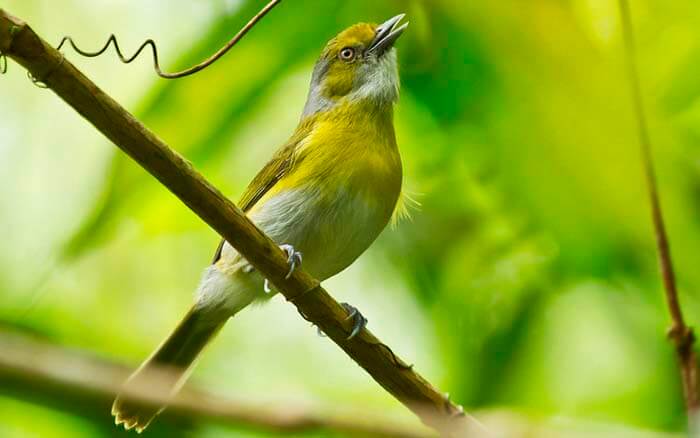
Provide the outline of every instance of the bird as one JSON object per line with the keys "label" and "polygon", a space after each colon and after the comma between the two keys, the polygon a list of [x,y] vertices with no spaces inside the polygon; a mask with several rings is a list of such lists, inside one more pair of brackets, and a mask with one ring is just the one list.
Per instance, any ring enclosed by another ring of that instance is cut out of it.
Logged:
{"label": "bird", "polygon": [[[400,84],[395,43],[407,28],[408,22],[402,23],[406,14],[400,14],[381,24],[360,23],[343,30],[326,44],[313,70],[308,96],[298,126],[287,142],[282,145],[247,187],[238,204],[250,220],[287,253],[291,273],[302,264],[309,274],[322,281],[338,274],[354,262],[375,240],[403,207],[403,169],[394,127],[394,107],[399,98]],[[116,424],[141,433],[165,407],[137,400],[129,396],[131,392],[165,394],[166,401],[177,393],[189,375],[198,356],[229,319],[253,302],[261,301],[274,294],[267,281],[227,241],[223,240],[216,251],[212,264],[206,268],[195,294],[194,304],[171,334],[124,383],[112,406]],[[349,338],[360,332],[368,321],[354,306],[343,303],[354,325]]]}

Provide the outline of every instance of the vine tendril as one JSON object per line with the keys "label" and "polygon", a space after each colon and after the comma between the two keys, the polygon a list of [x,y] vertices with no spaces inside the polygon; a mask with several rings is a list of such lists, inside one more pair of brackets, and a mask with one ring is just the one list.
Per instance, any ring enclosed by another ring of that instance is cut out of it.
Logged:
{"label": "vine tendril", "polygon": [[[123,63],[128,64],[135,60],[146,47],[150,47],[152,55],[154,70],[161,78],[170,79],[175,79],[185,77],[201,71],[211,65],[222,57],[232,48],[266,15],[283,0],[271,0],[235,35],[228,42],[228,43],[211,56],[200,63],[184,70],[172,73],[163,72],[160,66],[157,45],[152,39],[145,40],[132,56],[126,57],[123,53],[114,34],[111,34],[107,41],[102,48],[96,51],[92,52],[80,49],[70,36],[63,37],[56,49],[60,51],[66,43],[70,44],[73,50],[82,56],[92,58],[102,55],[109,47],[112,43],[119,58]],[[7,60],[5,54],[0,53],[0,74],[4,74],[7,70]],[[32,80],[35,84],[40,81]]]}
{"label": "vine tendril", "polygon": [[102,48],[95,52],[84,51],[77,46],[71,37],[67,36],[63,38],[57,48],[59,51],[67,41],[75,51],[81,55],[87,57],[97,57],[106,51],[111,43],[113,45],[118,56],[123,63],[128,64],[138,57],[146,47],[151,47],[154,69],[159,76],[166,79],[173,79],[180,78],[191,75],[202,70],[215,62],[228,52],[235,45],[269,12],[283,0],[272,0],[262,9],[224,46],[211,56],[197,65],[181,71],[172,73],[163,72],[160,66],[157,47],[154,41],[151,39],[146,40],[133,55],[127,58],[123,54],[119,46],[116,36],[113,33]]}

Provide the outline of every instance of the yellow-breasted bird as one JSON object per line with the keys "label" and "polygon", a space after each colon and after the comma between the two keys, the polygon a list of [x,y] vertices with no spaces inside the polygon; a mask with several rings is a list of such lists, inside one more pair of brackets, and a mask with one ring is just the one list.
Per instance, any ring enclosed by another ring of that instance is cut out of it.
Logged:
{"label": "yellow-breasted bird", "polygon": [[[402,184],[402,167],[393,125],[393,107],[399,96],[399,81],[395,43],[409,24],[401,24],[403,13],[379,25],[361,23],[348,28],[328,42],[314,68],[309,95],[296,131],[251,182],[239,204],[251,220],[287,252],[292,270],[302,262],[309,273],[321,281],[345,269],[367,249],[389,222],[399,203]],[[196,358],[229,318],[254,301],[267,296],[267,282],[226,242],[221,243],[211,266],[206,269],[197,292],[194,305],[174,331],[126,382],[111,409],[117,423],[141,432],[162,409],[130,399],[129,391],[174,395],[184,382]],[[364,318],[353,306],[345,305],[355,322],[354,336],[367,323]]]}

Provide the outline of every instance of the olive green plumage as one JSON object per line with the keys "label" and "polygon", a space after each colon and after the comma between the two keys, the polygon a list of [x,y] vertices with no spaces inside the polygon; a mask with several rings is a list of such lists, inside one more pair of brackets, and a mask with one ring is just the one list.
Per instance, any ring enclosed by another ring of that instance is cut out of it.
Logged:
{"label": "olive green plumage", "polygon": [[[293,134],[256,176],[241,197],[239,205],[256,225],[279,244],[300,252],[304,268],[312,275],[322,281],[345,269],[367,249],[389,222],[400,198],[402,182],[402,167],[393,124],[393,107],[399,96],[399,81],[394,43],[407,26],[397,26],[403,16],[398,16],[381,25],[358,24],[342,32],[326,45],[315,67],[308,97],[299,125]],[[263,279],[227,242],[221,242],[212,265],[205,272],[197,292],[194,306],[173,333],[126,382],[125,391],[116,398],[112,411],[117,423],[141,432],[163,408],[140,403],[127,396],[128,391],[158,392],[162,398],[174,395],[185,380],[195,360],[228,319],[253,301],[269,296],[263,292]]]}

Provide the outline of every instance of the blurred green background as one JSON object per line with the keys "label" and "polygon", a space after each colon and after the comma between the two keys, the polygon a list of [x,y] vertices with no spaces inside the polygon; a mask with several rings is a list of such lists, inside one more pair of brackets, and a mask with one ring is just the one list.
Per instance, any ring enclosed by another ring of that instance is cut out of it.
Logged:
{"label": "blurred green background", "polygon": [[[65,55],[235,200],[259,168],[294,129],[304,103],[312,65],[327,39],[357,21],[379,21],[406,11],[412,26],[398,44],[403,86],[396,121],[409,192],[421,205],[410,220],[389,231],[354,265],[326,285],[338,299],[357,305],[370,320],[370,328],[423,374],[490,427],[509,436],[672,436],[685,428],[684,406],[674,354],[664,335],[669,322],[661,290],[624,64],[616,0],[503,0],[488,2],[453,0],[286,0],[222,61],[192,77],[171,82],[156,78],[148,55],[125,67],[111,51],[98,59],[83,59],[68,49]],[[10,62],[8,74],[0,78],[0,327],[134,367],[159,343],[187,309],[202,271],[219,238],[183,205],[50,92],[33,87],[20,67]],[[700,242],[700,6],[693,0],[632,0],[632,7],[660,186],[684,308],[691,326],[698,323],[700,279],[698,251]],[[413,426],[419,422],[328,340],[322,338],[279,296],[263,307],[248,309],[228,325],[199,363],[192,381],[222,396],[271,405],[302,404],[318,412],[373,412]],[[146,37],[157,40],[166,71],[191,66],[219,48],[263,5],[263,0],[100,0],[3,0],[2,7],[28,21],[39,34],[53,43],[68,33],[85,49],[99,48],[113,31],[129,54]],[[119,435],[107,413],[97,417],[16,394],[4,394],[0,387],[0,437],[79,437]],[[202,423],[175,428],[155,423],[151,436],[273,436],[256,429]],[[347,436],[324,430],[291,436]],[[527,418],[516,432],[508,418]]]}

